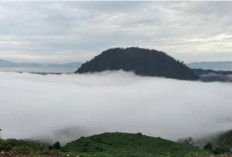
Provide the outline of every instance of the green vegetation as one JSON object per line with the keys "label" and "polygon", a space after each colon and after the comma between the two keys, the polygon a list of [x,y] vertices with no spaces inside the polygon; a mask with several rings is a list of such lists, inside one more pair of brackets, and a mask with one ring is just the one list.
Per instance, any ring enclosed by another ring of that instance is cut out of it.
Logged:
{"label": "green vegetation", "polygon": [[96,135],[88,137],[82,137],[75,141],[69,143],[64,146],[61,150],[65,152],[69,152],[86,153],[81,156],[111,156],[118,157],[116,156],[135,157],[182,157],[203,156],[207,156],[211,153],[200,149],[191,145],[182,144],[167,140],[159,138],[151,137],[143,135],[139,133],[138,134],[122,133],[104,133],[102,134]]}
{"label": "green vegetation", "polygon": [[52,145],[48,145],[42,144],[38,142],[25,140],[18,140],[12,139],[4,140],[0,140],[0,147],[1,151],[2,151],[14,154],[16,156],[37,156],[37,157],[41,156],[46,157],[46,156],[55,157],[62,157],[64,156],[75,157],[78,155],[80,157],[205,157],[210,155],[209,151],[202,150],[190,144],[183,144],[159,138],[151,137],[143,135],[140,133],[135,134],[125,133],[117,133],[105,133],[88,137],[82,137],[61,147],[59,142],[57,142]]}
{"label": "green vegetation", "polygon": [[220,135],[218,140],[218,144],[231,148],[232,148],[232,130],[228,131]]}
{"label": "green vegetation", "polygon": [[228,152],[230,148],[231,150],[232,146],[232,130],[230,130],[226,132],[221,134],[218,138],[217,143],[216,149],[215,147],[212,151],[214,154],[220,154]]}
{"label": "green vegetation", "polygon": [[52,150],[47,149],[50,147],[48,145],[42,144],[38,142],[26,140],[6,139],[8,140],[0,140],[0,150],[5,152],[9,152],[18,155],[31,155],[29,156],[36,155],[54,155],[59,156],[57,155],[62,154],[60,152],[52,149]]}
{"label": "green vegetation", "polygon": [[204,146],[204,150],[206,150],[212,152],[213,152],[213,147],[211,143],[209,142]]}
{"label": "green vegetation", "polygon": [[213,143],[215,144],[213,144],[209,142],[204,146],[204,150],[211,152],[215,154],[221,154],[228,153],[229,151],[232,147],[232,130],[225,132],[221,134],[217,137],[217,140]]}

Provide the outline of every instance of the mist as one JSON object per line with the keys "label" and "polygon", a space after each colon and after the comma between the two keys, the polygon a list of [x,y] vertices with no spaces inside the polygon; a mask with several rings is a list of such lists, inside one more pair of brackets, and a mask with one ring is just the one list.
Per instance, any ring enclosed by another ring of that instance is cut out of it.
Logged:
{"label": "mist", "polygon": [[208,83],[197,81],[184,81],[155,77],[145,77],[137,76],[132,73],[120,71],[116,72],[107,72],[91,74],[73,74],[51,75],[41,75],[25,73],[4,72],[0,72],[0,127],[2,130],[2,138],[15,138],[19,139],[30,138],[45,139],[65,143],[76,139],[80,137],[105,132],[128,132],[135,133],[140,132],[147,135],[174,140],[184,137],[192,136],[194,138],[199,138],[232,128],[232,107],[231,103],[232,93],[232,84],[216,82]]}

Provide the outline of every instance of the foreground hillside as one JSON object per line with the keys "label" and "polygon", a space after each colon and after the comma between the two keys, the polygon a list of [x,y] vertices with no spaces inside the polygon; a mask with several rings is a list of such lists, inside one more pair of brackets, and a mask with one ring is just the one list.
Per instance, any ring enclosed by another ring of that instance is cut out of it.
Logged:
{"label": "foreground hillside", "polygon": [[151,137],[143,135],[140,133],[135,134],[125,133],[102,133],[104,134],[95,135],[88,137],[83,137],[67,144],[63,147],[60,147],[60,145],[57,141],[54,145],[47,145],[36,142],[30,141],[10,139],[8,140],[0,140],[0,152],[2,151],[5,153],[0,153],[0,156],[16,157],[17,156],[27,156],[48,157],[46,156],[54,157],[58,157],[67,156],[74,157],[78,156],[83,157],[122,157],[120,156],[129,157],[187,157],[208,157],[211,153],[208,152],[188,144],[182,144],[167,140],[159,138]]}
{"label": "foreground hillside", "polygon": [[167,157],[171,156],[180,157],[187,157],[200,155],[203,156],[209,156],[209,153],[191,145],[187,145],[181,144],[171,141],[159,138],[151,137],[143,135],[139,133],[135,134],[125,133],[104,133],[102,134],[96,135],[88,137],[82,137],[75,141],[69,143],[65,145],[62,149],[62,151],[67,152],[76,152],[90,154],[94,154],[99,153],[104,154],[107,156],[116,156],[141,157],[152,156]]}
{"label": "foreground hillside", "polygon": [[118,70],[131,71],[138,75],[147,76],[156,76],[170,78],[185,80],[197,80],[198,76],[193,73],[190,68],[189,68],[182,63],[169,56],[165,53],[160,51],[131,47],[133,48],[125,48],[127,49],[120,48],[116,48],[107,50],[103,52],[99,55],[95,57],[91,60],[83,64],[76,72],[77,73],[100,72],[108,70]]}

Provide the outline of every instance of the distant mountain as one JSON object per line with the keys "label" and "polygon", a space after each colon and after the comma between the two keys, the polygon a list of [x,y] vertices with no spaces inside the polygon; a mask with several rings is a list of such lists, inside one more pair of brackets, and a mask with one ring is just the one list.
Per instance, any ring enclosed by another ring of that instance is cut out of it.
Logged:
{"label": "distant mountain", "polygon": [[210,70],[208,69],[217,70],[232,70],[232,61],[226,61],[224,62],[195,62],[187,64],[187,66],[191,67],[189,68],[197,69],[201,69]]}
{"label": "distant mountain", "polygon": [[200,80],[206,82],[216,82],[214,81],[223,82],[232,82],[232,71],[228,71],[216,70],[212,70],[196,69],[192,69],[192,70],[195,74],[199,76]]}
{"label": "distant mountain", "polygon": [[63,64],[53,64],[49,63],[45,64],[29,63],[16,63],[0,59],[0,68],[20,68],[18,67],[25,68],[71,68],[75,69],[79,67],[83,63],[79,62],[75,62]]}
{"label": "distant mountain", "polygon": [[108,70],[118,70],[131,71],[138,75],[147,76],[156,76],[170,78],[185,80],[197,80],[198,76],[193,73],[190,68],[187,67],[184,63],[180,62],[169,56],[165,53],[160,51],[132,47],[130,48],[115,48],[109,49],[103,52],[99,55],[95,57],[91,60],[81,65],[81,67],[75,72],[77,73],[100,72]]}
{"label": "distant mountain", "polygon": [[0,59],[0,67],[10,66],[14,65],[14,63],[4,60]]}

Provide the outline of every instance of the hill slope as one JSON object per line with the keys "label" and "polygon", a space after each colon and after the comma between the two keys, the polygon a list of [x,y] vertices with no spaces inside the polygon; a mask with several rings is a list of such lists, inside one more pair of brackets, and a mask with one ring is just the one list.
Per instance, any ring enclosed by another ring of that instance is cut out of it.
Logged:
{"label": "hill slope", "polygon": [[107,50],[103,52],[99,55],[93,58],[92,60],[85,63],[76,71],[76,73],[99,72],[110,70],[117,70],[132,71],[136,74],[144,76],[155,76],[171,78],[185,80],[195,80],[199,77],[193,73],[190,68],[189,68],[182,63],[169,56],[163,52],[155,50],[144,49],[138,48],[131,48],[125,48],[127,49],[119,48],[115,48]]}
{"label": "hill slope", "polygon": [[115,156],[135,156],[139,157],[146,156],[167,156],[165,157],[172,156],[183,157],[188,156],[208,154],[208,153],[195,147],[191,145],[186,145],[159,138],[145,136],[139,133],[135,134],[125,133],[119,133],[105,133],[88,137],[83,137],[75,141],[69,143],[65,145],[62,149],[63,151],[85,153],[89,154],[100,153],[98,152],[104,153]]}

